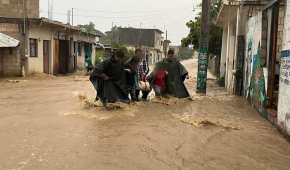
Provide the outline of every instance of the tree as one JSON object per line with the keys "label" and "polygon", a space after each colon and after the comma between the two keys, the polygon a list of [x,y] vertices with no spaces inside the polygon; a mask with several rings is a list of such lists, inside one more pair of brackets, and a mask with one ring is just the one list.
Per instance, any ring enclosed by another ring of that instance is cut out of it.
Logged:
{"label": "tree", "polygon": [[[223,0],[213,0],[211,1],[210,22],[209,49],[209,53],[217,55],[220,55],[222,42],[222,28],[221,28],[215,24],[215,20],[221,7],[222,1]],[[187,37],[183,38],[181,41],[182,47],[186,47],[191,44],[193,45],[195,49],[199,48],[200,33],[201,25],[201,13],[199,13],[197,17],[193,20],[190,20],[190,21],[186,23],[186,25],[190,30],[190,31]]]}
{"label": "tree", "polygon": [[100,42],[103,44],[112,44],[112,47],[114,43],[112,43],[113,38],[114,34],[113,33],[117,31],[118,27],[119,29],[120,27],[115,26],[109,31],[105,32],[105,35],[100,38]]}
{"label": "tree", "polygon": [[200,32],[201,28],[201,17],[199,16],[200,17],[196,17],[194,21],[190,20],[188,23],[187,21],[186,25],[189,29],[190,27],[190,32],[187,37],[183,38],[181,41],[183,47],[186,47],[191,44],[193,45],[195,49],[198,49],[199,47]]}
{"label": "tree", "polygon": [[113,32],[109,31],[104,33],[106,34],[100,38],[100,41],[102,44],[106,44],[107,45],[112,43],[112,33]]}
{"label": "tree", "polygon": [[79,25],[81,31],[84,32],[92,34],[97,34],[98,31],[96,30],[95,25],[93,22],[89,22],[89,24],[81,25]]}

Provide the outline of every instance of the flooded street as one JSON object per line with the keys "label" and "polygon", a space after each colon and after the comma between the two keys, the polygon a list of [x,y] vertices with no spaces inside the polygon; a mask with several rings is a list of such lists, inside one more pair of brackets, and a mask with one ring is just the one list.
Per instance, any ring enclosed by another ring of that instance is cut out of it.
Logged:
{"label": "flooded street", "polygon": [[264,119],[242,98],[227,95],[225,91],[214,84],[213,76],[209,76],[209,96],[198,96],[194,92],[196,65],[196,59],[183,62],[192,73],[190,80],[186,83],[192,95],[193,100],[164,99],[160,101],[154,99],[150,102],[146,102],[128,105],[122,105],[120,109],[108,111],[100,107],[85,107],[84,103],[79,100],[79,95],[88,96],[89,100],[93,100],[95,93],[87,77],[81,76],[55,77],[39,77],[16,81],[0,80],[0,170],[195,170],[209,170],[213,169],[226,170],[240,169],[255,170],[290,170],[290,145],[269,122]]}

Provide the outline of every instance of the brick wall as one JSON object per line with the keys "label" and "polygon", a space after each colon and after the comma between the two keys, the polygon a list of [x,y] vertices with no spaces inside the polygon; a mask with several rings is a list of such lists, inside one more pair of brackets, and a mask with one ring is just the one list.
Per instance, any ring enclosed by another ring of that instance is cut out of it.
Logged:
{"label": "brick wall", "polygon": [[0,16],[7,17],[23,17],[24,15],[25,7],[23,4],[24,1],[26,6],[27,16],[30,18],[38,18],[39,16],[39,0],[0,0]]}
{"label": "brick wall", "polygon": [[20,52],[19,47],[15,47],[17,48],[0,48],[0,66],[1,64],[0,76],[20,76],[21,74]]}
{"label": "brick wall", "polygon": [[0,23],[0,32],[12,37],[18,40],[19,41],[20,41],[19,49],[20,51],[20,58],[24,57],[25,55],[24,39],[25,39],[24,35],[23,35],[21,30],[22,24],[18,23]]}

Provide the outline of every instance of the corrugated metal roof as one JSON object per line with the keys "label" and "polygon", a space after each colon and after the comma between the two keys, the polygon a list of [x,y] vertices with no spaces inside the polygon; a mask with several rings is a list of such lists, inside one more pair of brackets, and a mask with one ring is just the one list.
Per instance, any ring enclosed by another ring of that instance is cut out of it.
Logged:
{"label": "corrugated metal roof", "polygon": [[5,34],[1,33],[0,34],[0,48],[3,47],[17,47],[19,45],[19,41]]}

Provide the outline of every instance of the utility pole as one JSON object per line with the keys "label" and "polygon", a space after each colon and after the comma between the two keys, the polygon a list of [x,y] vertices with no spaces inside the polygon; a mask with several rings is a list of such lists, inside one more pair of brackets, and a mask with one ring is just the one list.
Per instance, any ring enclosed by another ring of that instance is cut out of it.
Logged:
{"label": "utility pole", "polygon": [[207,78],[208,58],[208,54],[209,30],[209,16],[210,4],[210,0],[202,0],[202,9],[201,28],[201,33],[199,47],[198,65],[197,82],[197,93],[206,94],[207,82]]}
{"label": "utility pole", "polygon": [[112,22],[111,35],[111,48],[113,49],[114,33],[114,22]]}
{"label": "utility pole", "polygon": [[142,22],[140,22],[139,27],[139,32],[138,39],[135,46],[138,46],[138,48],[141,48],[142,44],[141,42],[142,34]]}
{"label": "utility pole", "polygon": [[50,0],[48,0],[48,14],[47,18],[49,18],[50,14],[50,8],[49,10],[50,6]]}
{"label": "utility pole", "polygon": [[73,27],[74,23],[74,8],[72,8],[72,23],[71,23]]}
{"label": "utility pole", "polygon": [[168,32],[166,28],[166,37],[164,46],[165,46],[164,52],[165,56],[166,59],[167,57],[168,45],[170,45],[166,43],[168,43],[167,39],[168,41]]}
{"label": "utility pole", "polygon": [[27,29],[26,25],[27,23],[27,4],[25,0],[22,1],[23,5],[23,37],[24,41],[23,45],[24,49],[23,48],[24,56],[21,57],[21,62],[22,76],[26,76],[26,71],[28,52],[28,47],[27,43],[28,45]]}
{"label": "utility pole", "polygon": [[67,12],[67,24],[71,25],[69,24],[71,24],[71,11],[69,9]]}

